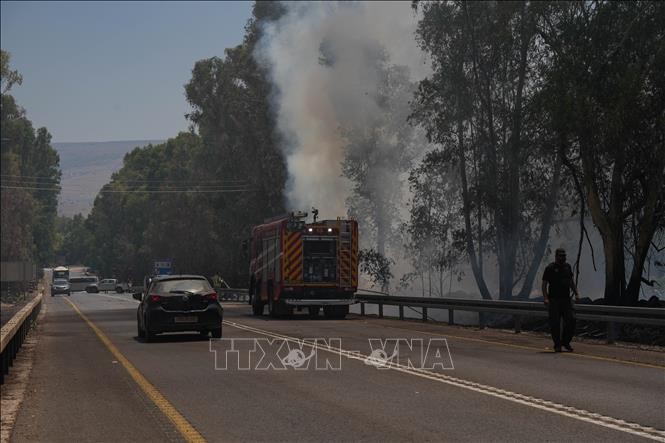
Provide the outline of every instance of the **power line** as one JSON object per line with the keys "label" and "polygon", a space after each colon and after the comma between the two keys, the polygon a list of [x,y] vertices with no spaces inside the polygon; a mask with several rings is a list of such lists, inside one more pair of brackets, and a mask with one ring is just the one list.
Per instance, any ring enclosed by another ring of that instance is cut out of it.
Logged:
{"label": "power line", "polygon": [[[246,183],[228,184],[192,184],[182,183],[180,184],[164,184],[160,186],[156,186],[159,184],[139,184],[131,185],[129,186],[134,188],[142,186],[155,187],[166,189],[187,189],[191,187],[201,188],[224,189],[244,188],[248,185]],[[69,185],[63,185],[60,183],[45,183],[26,181],[18,181],[6,180],[2,182],[5,186],[22,187],[59,187],[63,189],[76,189]],[[113,184],[125,185],[125,183],[117,182],[111,183]]]}
{"label": "power line", "polygon": [[[209,179],[205,180],[201,179],[188,179],[166,178],[162,179],[157,178],[153,179],[132,179],[128,180],[124,179],[116,180],[112,182],[123,183],[167,183],[171,182],[180,183],[218,183],[222,184],[227,183],[243,183],[247,181],[244,179],[229,178],[219,179]],[[52,182],[62,180],[62,176],[60,179],[50,177],[40,176],[3,175],[0,175],[1,179],[7,181],[15,181],[14,179],[28,182],[29,181],[33,181],[38,182],[42,181],[46,182],[50,181]],[[78,175],[70,177],[81,177],[86,175]]]}
{"label": "power line", "polygon": [[[224,193],[247,192],[252,190],[248,188],[222,188],[218,189],[156,189],[152,190],[148,189],[106,190],[103,189],[98,191],[98,193]],[[5,189],[20,189],[27,190],[48,191],[59,192],[63,191],[72,192],[89,193],[89,192],[78,189],[35,187],[1,185],[0,188]]]}

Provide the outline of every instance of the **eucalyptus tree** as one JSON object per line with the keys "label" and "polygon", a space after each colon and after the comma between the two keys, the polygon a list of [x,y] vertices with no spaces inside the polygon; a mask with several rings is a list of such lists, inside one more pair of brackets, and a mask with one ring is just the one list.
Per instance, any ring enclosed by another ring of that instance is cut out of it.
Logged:
{"label": "eucalyptus tree", "polygon": [[431,57],[433,73],[419,84],[413,109],[412,120],[426,129],[429,140],[439,145],[457,171],[464,223],[464,242],[472,272],[482,297],[490,299],[492,292],[486,281],[483,258],[491,255],[498,264],[500,298],[528,297],[547,245],[561,182],[561,161],[557,153],[557,141],[539,95],[542,87],[542,73],[549,63],[548,51],[538,31],[542,5],[528,2],[416,2],[423,13],[417,31],[418,43]]}
{"label": "eucalyptus tree", "polygon": [[[594,223],[601,235],[605,259],[605,298],[609,303],[634,304],[638,300],[644,265],[657,231],[664,229],[665,211],[665,73],[665,6],[658,2],[618,2],[593,1],[552,3],[547,5],[539,30],[551,52],[552,69],[546,73],[547,82],[548,106],[563,140],[562,151],[573,173],[579,177],[580,188]],[[633,267],[627,276],[627,265]]]}

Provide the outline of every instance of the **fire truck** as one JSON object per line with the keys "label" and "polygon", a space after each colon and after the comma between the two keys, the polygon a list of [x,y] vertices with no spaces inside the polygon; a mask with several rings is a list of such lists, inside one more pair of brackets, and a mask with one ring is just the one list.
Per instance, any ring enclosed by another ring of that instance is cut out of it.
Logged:
{"label": "fire truck", "polygon": [[266,220],[263,224],[253,227],[250,248],[250,274],[249,291],[253,314],[258,316],[262,315],[266,306],[270,315],[276,317],[291,314],[294,309],[301,310],[306,307],[310,316],[317,317],[323,307],[324,317],[342,319],[349,313],[349,305],[354,304],[358,281],[358,225],[355,219],[343,219],[315,221],[318,210],[314,212],[314,223],[306,223],[307,212],[296,212]]}

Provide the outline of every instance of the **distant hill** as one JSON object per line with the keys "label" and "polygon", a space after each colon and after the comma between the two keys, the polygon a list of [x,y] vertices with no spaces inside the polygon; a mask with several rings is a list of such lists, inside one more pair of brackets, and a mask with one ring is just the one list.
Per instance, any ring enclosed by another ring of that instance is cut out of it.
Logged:
{"label": "distant hill", "polygon": [[60,156],[60,164],[62,172],[62,188],[58,208],[58,215],[72,216],[78,213],[86,215],[90,212],[97,194],[101,187],[109,181],[112,174],[121,168],[124,155],[137,147],[141,147],[151,144],[163,143],[163,140],[131,140],[129,141],[89,142],[71,143],[52,143],[53,147],[57,150]]}

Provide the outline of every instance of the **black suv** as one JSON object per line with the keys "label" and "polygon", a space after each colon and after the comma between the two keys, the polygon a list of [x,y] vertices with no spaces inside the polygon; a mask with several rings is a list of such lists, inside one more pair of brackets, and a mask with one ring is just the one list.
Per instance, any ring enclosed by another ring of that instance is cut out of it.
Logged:
{"label": "black suv", "polygon": [[192,275],[169,275],[156,277],[151,280],[145,293],[136,293],[132,296],[141,302],[137,310],[138,337],[150,341],[159,333],[170,332],[197,331],[206,336],[211,333],[213,338],[221,338],[222,330],[223,309],[220,304],[216,293],[206,278],[202,276]]}

